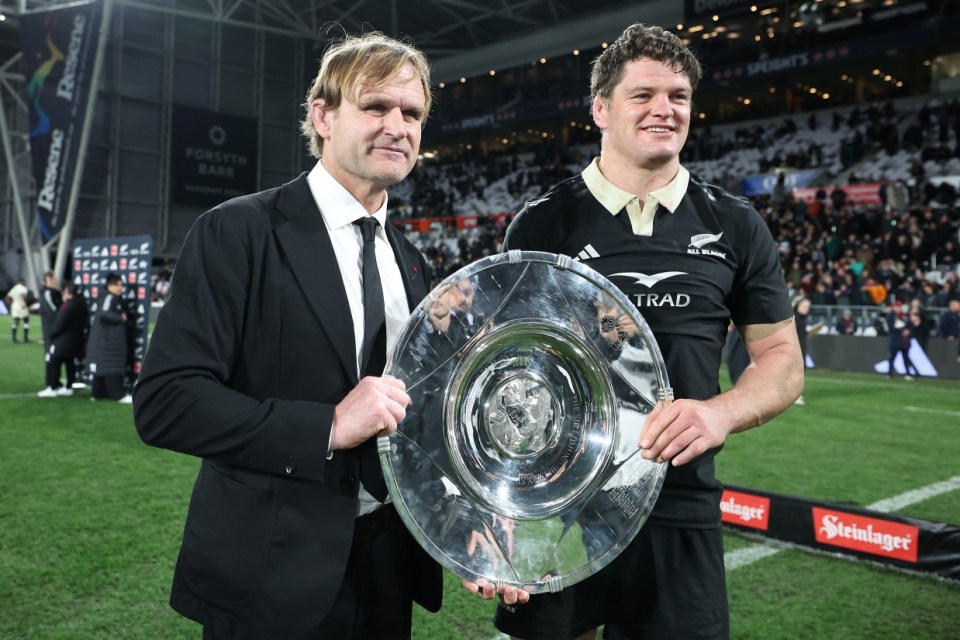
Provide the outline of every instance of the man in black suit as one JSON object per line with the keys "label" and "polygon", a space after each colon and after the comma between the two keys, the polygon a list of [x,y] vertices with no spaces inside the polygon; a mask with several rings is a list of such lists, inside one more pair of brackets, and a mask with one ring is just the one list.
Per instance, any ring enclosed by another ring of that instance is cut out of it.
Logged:
{"label": "man in black suit", "polygon": [[[36,395],[41,397],[73,396],[73,385],[76,380],[76,367],[75,360],[82,357],[84,353],[84,342],[89,316],[86,298],[78,293],[76,284],[68,281],[64,286],[62,294],[62,304],[55,318],[48,329],[50,345],[47,350],[46,377],[47,387]],[[60,375],[61,367],[66,369],[66,386],[60,386]]]}
{"label": "man in black suit", "polygon": [[[410,400],[401,381],[381,376],[385,359],[410,312],[428,292],[427,265],[420,253],[386,220],[388,187],[404,179],[416,163],[423,125],[430,107],[428,62],[418,50],[377,33],[348,38],[328,49],[307,98],[302,130],[318,163],[311,171],[280,187],[229,201],[200,216],[186,238],[176,268],[172,293],[160,314],[134,395],[135,424],[145,443],[201,457],[172,589],[172,608],[203,625],[205,638],[410,638],[411,600],[434,612],[441,604],[441,571],[407,533],[386,496],[375,447],[376,436],[395,431]],[[375,307],[360,276],[369,274],[364,237],[370,232],[383,295],[378,323],[369,319]],[[369,217],[378,222],[371,232],[358,227]]]}
{"label": "man in black suit", "polygon": [[39,312],[42,322],[42,330],[44,341],[44,347],[45,353],[49,351],[50,343],[50,333],[63,301],[61,292],[57,287],[57,279],[53,272],[48,271],[43,274],[43,280],[44,284],[41,289],[38,302],[39,306]]}
{"label": "man in black suit", "polygon": [[117,273],[107,273],[104,291],[94,303],[86,360],[92,375],[91,398],[116,400],[122,404],[131,404],[132,396],[126,392],[126,379],[128,352],[128,316],[123,296],[125,285],[122,277]]}

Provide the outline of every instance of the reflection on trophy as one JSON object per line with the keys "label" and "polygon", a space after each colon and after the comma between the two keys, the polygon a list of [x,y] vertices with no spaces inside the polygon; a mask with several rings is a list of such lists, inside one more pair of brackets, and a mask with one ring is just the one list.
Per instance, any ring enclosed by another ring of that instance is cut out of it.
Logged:
{"label": "reflection on trophy", "polygon": [[594,574],[620,553],[642,527],[659,493],[667,467],[642,459],[636,445],[647,413],[671,396],[662,357],[649,329],[634,307],[613,284],[589,268],[558,255],[538,252],[512,252],[477,261],[440,283],[411,316],[388,363],[387,373],[403,380],[413,401],[398,431],[377,441],[385,476],[398,513],[421,545],[441,564],[462,578],[511,584],[533,593],[556,591]]}

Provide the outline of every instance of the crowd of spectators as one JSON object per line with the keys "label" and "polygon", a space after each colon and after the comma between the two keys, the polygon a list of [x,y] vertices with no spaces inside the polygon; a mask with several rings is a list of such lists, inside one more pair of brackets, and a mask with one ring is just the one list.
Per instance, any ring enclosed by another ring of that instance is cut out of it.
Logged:
{"label": "crowd of spectators", "polygon": [[[788,196],[778,202],[769,196],[754,197],[753,204],[765,219],[779,246],[788,285],[795,294],[808,297],[821,314],[839,315],[835,332],[843,334],[860,333],[869,328],[885,333],[879,311],[887,304],[907,315],[911,304],[923,320],[920,331],[937,332],[935,314],[941,313],[951,300],[960,299],[959,252],[957,244],[960,216],[956,207],[934,209],[924,204],[914,204],[901,210],[889,206],[838,205],[829,198],[815,216],[803,202]],[[859,307],[863,315],[844,318],[842,310]]]}
{"label": "crowd of spectators", "polygon": [[[814,307],[813,321],[824,320],[828,331],[843,334],[884,334],[887,307],[904,323],[910,322],[911,313],[920,318],[915,332],[918,339],[943,333],[939,322],[951,301],[960,299],[960,215],[955,191],[952,198],[915,167],[932,167],[933,157],[956,156],[960,150],[960,102],[931,100],[904,104],[880,103],[826,113],[790,117],[715,131],[705,128],[691,132],[684,163],[708,179],[736,190],[744,173],[735,176],[722,165],[703,163],[708,159],[724,160],[737,150],[765,150],[755,158],[757,172],[817,168],[838,159],[823,175],[822,181],[881,182],[879,205],[852,204],[841,189],[820,190],[810,206],[781,183],[766,194],[751,198],[779,245],[786,279],[793,295],[809,297]],[[576,145],[563,149],[551,138],[542,147],[482,154],[475,150],[425,165],[413,173],[401,193],[401,212],[411,217],[478,215],[478,227],[465,233],[449,223],[414,237],[434,266],[434,275],[439,279],[481,257],[498,251],[509,216],[501,214],[518,210],[525,201],[539,196],[549,184],[579,172],[598,151],[598,145]],[[888,180],[861,159],[892,152],[903,154],[901,170]],[[841,141],[831,148],[819,142],[824,136]]]}

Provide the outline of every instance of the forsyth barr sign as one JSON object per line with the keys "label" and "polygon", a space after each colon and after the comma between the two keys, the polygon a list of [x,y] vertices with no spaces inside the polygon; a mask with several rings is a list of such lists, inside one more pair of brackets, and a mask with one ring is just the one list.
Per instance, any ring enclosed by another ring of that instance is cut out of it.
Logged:
{"label": "forsyth barr sign", "polygon": [[258,123],[256,119],[173,105],[171,121],[171,200],[178,204],[197,206],[213,206],[230,198],[256,191],[258,183]]}

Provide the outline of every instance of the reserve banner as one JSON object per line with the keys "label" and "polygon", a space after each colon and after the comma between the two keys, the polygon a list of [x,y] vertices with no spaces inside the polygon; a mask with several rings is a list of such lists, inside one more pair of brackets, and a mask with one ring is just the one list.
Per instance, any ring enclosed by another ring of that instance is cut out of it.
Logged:
{"label": "reserve banner", "polygon": [[19,27],[31,131],[29,137],[33,175],[37,186],[37,204],[40,230],[44,243],[54,237],[63,227],[72,186],[77,177],[77,161],[83,124],[85,120],[99,36],[101,3],[93,2],[51,11],[21,15]]}

